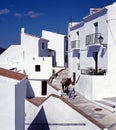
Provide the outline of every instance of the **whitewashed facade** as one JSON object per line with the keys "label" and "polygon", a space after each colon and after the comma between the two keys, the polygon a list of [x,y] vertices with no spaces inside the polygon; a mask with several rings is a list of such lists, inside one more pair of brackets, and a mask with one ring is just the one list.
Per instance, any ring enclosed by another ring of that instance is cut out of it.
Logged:
{"label": "whitewashed facade", "polygon": [[[5,52],[0,55],[0,66],[5,68],[8,69],[19,71],[23,73],[28,75],[29,83],[28,81],[27,93],[27,97],[40,96],[47,96],[47,82],[48,78],[52,75],[52,58],[49,54],[48,45],[49,40],[41,38],[25,33],[24,28],[22,28],[21,31],[21,44],[19,45],[11,45]],[[48,87],[50,87],[49,85]]]}
{"label": "whitewashed facade", "polygon": [[26,90],[27,82],[26,75],[18,73],[19,72],[14,72],[10,70],[5,70],[7,69],[0,68],[0,129],[9,130],[24,130],[24,123],[25,107]]}
{"label": "whitewashed facade", "polygon": [[[115,88],[116,84],[115,80],[116,66],[116,61],[114,57],[116,54],[116,36],[115,38],[116,30],[116,3],[112,3],[114,4],[105,7],[101,9],[91,9],[90,15],[84,17],[82,21],[76,24],[70,23],[69,26],[69,34],[68,32],[69,40],[69,48],[68,53],[69,57],[69,75],[75,83],[76,89],[83,95],[87,98],[90,99],[99,99],[107,97],[112,97],[116,95],[116,90]],[[103,43],[101,40],[101,43],[99,37],[103,37]]]}
{"label": "whitewashed facade", "polygon": [[68,60],[67,62],[68,58],[68,51],[67,53],[68,49],[68,40],[67,36],[61,34],[48,31],[44,30],[42,30],[42,37],[48,39],[49,41],[48,47],[50,50],[54,50],[53,61],[53,66],[62,67],[67,67],[68,65]]}

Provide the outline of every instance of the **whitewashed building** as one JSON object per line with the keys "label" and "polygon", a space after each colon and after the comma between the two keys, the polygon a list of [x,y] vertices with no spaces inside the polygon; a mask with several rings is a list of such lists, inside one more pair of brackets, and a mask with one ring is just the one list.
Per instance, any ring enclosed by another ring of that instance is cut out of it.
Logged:
{"label": "whitewashed building", "polygon": [[17,72],[13,72],[13,71],[1,68],[0,69],[0,129],[9,130],[24,130],[24,126],[25,126],[24,122],[25,109],[24,105],[25,107],[26,90],[27,82],[26,75]]}
{"label": "whitewashed building", "polygon": [[[7,69],[12,70],[19,71],[27,75],[29,80],[27,90],[27,97],[46,96],[47,96],[52,93],[58,94],[59,96],[59,90],[55,89],[48,84],[47,85],[47,81],[52,74],[52,54],[49,50],[48,48],[48,44],[49,40],[35,36],[25,33],[24,28],[22,28],[21,31],[21,44],[19,45],[12,45],[5,51],[0,56],[0,66]],[[51,92],[49,91],[50,89],[51,91]]]}
{"label": "whitewashed building", "polygon": [[50,50],[54,50],[54,55],[52,56],[53,60],[53,66],[62,67],[67,67],[68,65],[68,51],[67,53],[68,49],[68,40],[67,36],[66,36],[62,34],[52,32],[44,30],[42,30],[42,37],[48,39],[49,41],[48,47]]}
{"label": "whitewashed building", "polygon": [[68,31],[69,30],[68,34],[69,40],[69,48],[68,53],[69,57],[69,75],[75,83],[76,89],[77,90],[88,99],[99,99],[103,98],[116,96],[116,87],[115,89],[116,84],[115,80],[116,68],[116,62],[115,58],[116,52],[116,36],[115,38],[116,30],[116,3],[111,4],[111,5],[104,7],[100,9],[95,9],[97,8],[90,9],[90,13],[88,16],[84,17],[82,21],[77,23],[71,23],[70,22]]}
{"label": "whitewashed building", "polygon": [[[14,45],[8,48],[0,57],[0,66],[11,70],[0,68],[0,90],[1,88],[0,95],[1,99],[0,104],[0,129],[31,130],[57,130],[83,130],[116,130],[116,124],[115,105],[112,112],[108,110],[87,99],[102,99],[100,98],[115,96],[116,92],[115,87],[115,68],[116,64],[113,57],[116,53],[115,42],[115,36],[114,38],[115,30],[113,26],[115,23],[115,13],[116,4],[114,4],[101,9],[97,9],[91,10],[91,14],[83,19],[83,21],[79,23],[71,23],[69,26],[69,51],[68,49],[69,57],[69,75],[72,79],[75,84],[76,90],[80,92],[81,94],[76,95],[75,99],[69,99],[67,96],[65,100],[65,98],[59,95],[60,91],[53,86],[47,83],[48,77],[52,75],[52,66],[54,63],[51,56],[55,56],[55,51],[52,47],[48,50],[49,43],[47,39],[33,36],[24,32],[24,29],[21,30],[21,45]],[[20,74],[12,71],[20,71],[25,74]],[[3,111],[3,107],[5,108]]]}
{"label": "whitewashed building", "polygon": [[[27,75],[28,73],[28,79],[29,77],[30,84],[33,88],[34,94],[34,96],[46,96],[47,94],[47,82],[48,78],[52,75],[52,57],[48,57],[48,40],[34,36],[31,35],[24,32],[24,29],[22,29],[21,34],[21,45],[23,49],[24,66],[24,70]],[[32,96],[30,95],[32,97],[33,97],[33,93]]]}

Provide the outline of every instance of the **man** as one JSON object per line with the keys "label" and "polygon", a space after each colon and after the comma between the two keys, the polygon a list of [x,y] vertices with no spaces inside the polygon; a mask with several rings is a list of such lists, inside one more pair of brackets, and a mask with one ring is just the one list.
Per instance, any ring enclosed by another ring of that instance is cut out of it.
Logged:
{"label": "man", "polygon": [[66,82],[67,78],[63,78],[61,81],[62,87],[63,92],[65,92]]}
{"label": "man", "polygon": [[69,86],[69,98],[70,98],[74,99],[75,97],[75,89],[73,81]]}

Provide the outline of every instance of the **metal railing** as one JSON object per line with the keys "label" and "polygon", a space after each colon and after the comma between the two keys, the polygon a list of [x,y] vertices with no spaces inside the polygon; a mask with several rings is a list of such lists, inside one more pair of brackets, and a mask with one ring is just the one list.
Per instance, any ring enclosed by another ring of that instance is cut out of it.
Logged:
{"label": "metal railing", "polygon": [[91,45],[100,44],[99,39],[99,38],[101,34],[102,33],[93,33],[95,34],[86,35],[86,45]]}
{"label": "metal railing", "polygon": [[71,41],[71,49],[80,49],[80,40],[73,40],[75,41]]}
{"label": "metal railing", "polygon": [[106,75],[106,71],[108,70],[105,69],[98,69],[97,73],[95,69],[87,68],[89,69],[81,69],[81,74],[88,75]]}

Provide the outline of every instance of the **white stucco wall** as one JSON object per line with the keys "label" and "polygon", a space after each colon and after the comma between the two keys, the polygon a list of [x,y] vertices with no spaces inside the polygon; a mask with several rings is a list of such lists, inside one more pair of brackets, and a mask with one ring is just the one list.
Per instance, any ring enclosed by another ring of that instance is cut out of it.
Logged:
{"label": "white stucco wall", "polygon": [[0,94],[0,129],[9,130],[9,129],[16,130],[24,129],[24,99],[26,95],[26,90],[25,81],[24,81],[21,83],[15,80],[7,78],[0,76],[0,91],[1,89]]}
{"label": "white stucco wall", "polygon": [[0,123],[1,121],[0,125],[0,129],[10,130],[9,129],[15,130],[15,98],[14,87],[14,83],[7,81],[5,80],[7,79],[1,79],[1,75],[0,77],[1,81],[0,86],[1,91],[0,92]]}
{"label": "white stucco wall", "polygon": [[28,89],[28,97],[34,97],[32,96],[37,97],[41,96],[41,90],[42,88],[41,81],[39,80],[30,79],[29,82],[32,87],[32,89]]}
{"label": "white stucco wall", "polygon": [[61,34],[51,32],[43,30],[42,31],[42,38],[45,38],[49,40],[48,47],[48,48],[56,51],[56,62],[57,66],[64,66],[64,42],[65,44],[64,38],[65,36]]}
{"label": "white stucco wall", "polygon": [[11,45],[8,49],[3,52],[1,56],[0,54],[0,66],[5,68],[9,69],[17,67],[17,70],[22,70],[23,68],[23,53],[22,49],[20,45]]}
{"label": "white stucco wall", "polygon": [[47,94],[48,96],[52,94],[58,95],[61,96],[61,90],[60,89],[56,89],[50,85],[48,83],[47,86]]}
{"label": "white stucco wall", "polygon": [[[28,78],[31,79],[48,79],[52,74],[52,58],[50,57],[31,57],[33,56],[28,57],[28,55],[25,55],[24,66],[26,74],[28,74]],[[40,71],[35,71],[35,65],[40,65]]]}
{"label": "white stucco wall", "polygon": [[24,130],[25,123],[24,125],[25,117],[25,103],[24,103],[26,96],[26,86],[27,88],[26,83],[26,79],[24,80],[19,83],[15,85],[15,92],[14,90],[15,94],[15,103],[14,101],[15,105],[15,112],[14,110],[15,114],[15,130]]}
{"label": "white stucco wall", "polygon": [[24,28],[22,28],[21,31],[21,45],[23,48],[24,53],[28,54],[28,56],[33,56],[31,55],[35,56],[38,56],[39,52],[39,47],[38,42],[40,38],[38,37],[33,36],[24,32]]}

